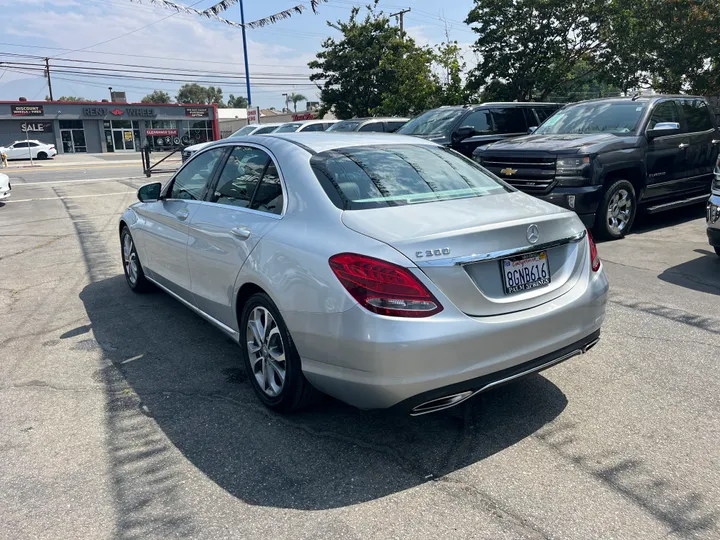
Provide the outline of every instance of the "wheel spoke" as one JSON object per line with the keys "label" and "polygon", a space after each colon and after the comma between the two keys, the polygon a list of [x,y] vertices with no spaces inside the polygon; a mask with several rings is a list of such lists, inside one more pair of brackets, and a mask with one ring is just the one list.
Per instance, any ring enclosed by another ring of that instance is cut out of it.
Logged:
{"label": "wheel spoke", "polygon": [[256,343],[254,339],[247,342],[248,351],[252,354],[254,354],[261,350],[261,345]]}
{"label": "wheel spoke", "polygon": [[248,327],[252,333],[254,342],[259,346],[263,343],[263,339],[261,333],[262,331],[258,328],[257,324],[257,320],[252,320],[248,322]]}

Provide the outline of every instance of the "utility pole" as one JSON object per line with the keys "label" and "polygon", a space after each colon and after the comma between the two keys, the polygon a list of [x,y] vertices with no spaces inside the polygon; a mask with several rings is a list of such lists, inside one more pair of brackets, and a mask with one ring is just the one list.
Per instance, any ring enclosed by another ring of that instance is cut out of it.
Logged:
{"label": "utility pole", "polygon": [[54,101],[53,96],[53,94],[51,82],[51,78],[49,62],[49,58],[45,58],[46,68],[46,75],[48,84],[49,94],[50,101]]}
{"label": "utility pole", "polygon": [[[244,59],[246,79],[246,83],[248,103],[248,110],[252,103],[251,95],[249,69],[248,55],[246,37],[246,32],[244,15],[243,0],[239,0],[239,1],[242,29],[243,48],[244,54]],[[259,116],[258,118],[258,124],[259,122]]]}
{"label": "utility pole", "polygon": [[399,20],[399,24],[401,32],[401,35],[404,31],[404,14],[410,12],[412,8],[407,8],[396,13],[390,14],[390,17],[396,16]]}

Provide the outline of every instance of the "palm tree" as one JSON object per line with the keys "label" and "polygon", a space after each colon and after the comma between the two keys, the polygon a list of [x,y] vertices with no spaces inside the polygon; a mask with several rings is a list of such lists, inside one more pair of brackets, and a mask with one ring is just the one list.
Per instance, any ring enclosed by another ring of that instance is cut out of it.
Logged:
{"label": "palm tree", "polygon": [[287,97],[287,101],[291,101],[293,103],[294,107],[294,112],[297,112],[297,103],[301,101],[307,101],[307,98],[303,95],[302,94],[290,93]]}

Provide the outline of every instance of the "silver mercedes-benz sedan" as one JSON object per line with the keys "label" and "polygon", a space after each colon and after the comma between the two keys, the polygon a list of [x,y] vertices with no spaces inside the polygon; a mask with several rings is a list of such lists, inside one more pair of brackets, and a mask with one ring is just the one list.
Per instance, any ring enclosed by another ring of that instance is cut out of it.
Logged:
{"label": "silver mercedes-benz sedan", "polygon": [[604,317],[608,284],[593,240],[576,214],[516,191],[465,157],[428,141],[397,135],[296,133],[219,141],[198,152],[163,186],[159,183],[144,185],[118,225],[128,286],[138,292],[157,286],[237,340],[251,384],[263,404],[282,412],[306,406],[321,391],[360,408],[393,408],[416,416],[451,407],[486,389],[545,368],[587,351],[597,342]]}

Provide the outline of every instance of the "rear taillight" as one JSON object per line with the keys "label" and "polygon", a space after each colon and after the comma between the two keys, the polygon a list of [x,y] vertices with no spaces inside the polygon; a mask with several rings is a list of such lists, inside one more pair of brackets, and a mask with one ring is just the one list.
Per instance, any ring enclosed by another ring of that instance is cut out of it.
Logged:
{"label": "rear taillight", "polygon": [[593,272],[597,272],[601,265],[601,263],[598,252],[597,247],[592,236],[591,232],[588,230],[587,232],[590,249],[591,267]]}
{"label": "rear taillight", "polygon": [[408,269],[375,258],[349,253],[342,253],[328,259],[331,269],[345,288],[365,309],[378,314],[399,317],[428,317],[442,311],[443,307],[426,287]]}

